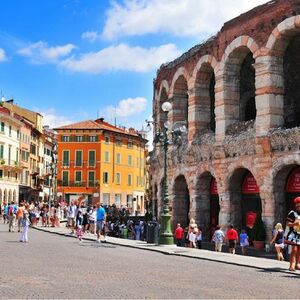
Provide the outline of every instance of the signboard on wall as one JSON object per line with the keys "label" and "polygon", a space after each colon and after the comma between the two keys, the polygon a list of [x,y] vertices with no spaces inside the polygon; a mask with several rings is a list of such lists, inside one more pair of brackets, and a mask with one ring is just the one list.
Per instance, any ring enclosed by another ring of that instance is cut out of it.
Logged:
{"label": "signboard on wall", "polygon": [[242,193],[245,194],[258,194],[259,192],[259,188],[255,179],[251,173],[249,172],[245,178],[243,183],[242,186]]}
{"label": "signboard on wall", "polygon": [[298,167],[294,170],[293,170],[288,179],[288,181],[286,187],[286,192],[300,192],[300,167]]}

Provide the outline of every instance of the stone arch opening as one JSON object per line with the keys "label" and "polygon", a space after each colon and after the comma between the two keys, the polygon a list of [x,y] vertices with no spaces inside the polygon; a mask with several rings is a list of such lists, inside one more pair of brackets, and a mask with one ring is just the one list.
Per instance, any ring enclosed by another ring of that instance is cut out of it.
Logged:
{"label": "stone arch opening", "polygon": [[300,111],[300,88],[299,90],[300,82],[300,55],[299,51],[300,47],[300,34],[299,32],[291,38],[286,49],[284,53],[283,60],[284,89],[284,123],[285,127],[290,128],[300,126],[300,117],[299,119]]}
{"label": "stone arch opening", "polygon": [[12,200],[12,192],[13,191],[9,190],[8,195],[8,201],[11,202]]}
{"label": "stone arch opening", "polygon": [[203,238],[207,239],[211,238],[216,226],[218,225],[219,219],[219,213],[220,209],[219,202],[219,198],[216,181],[214,177],[212,176],[210,172],[206,172],[200,176],[197,185],[197,197],[195,198],[196,204],[196,222],[203,230]]}
{"label": "stone arch opening", "polygon": [[4,192],[3,197],[3,201],[7,203],[8,202],[7,193],[7,189],[5,189]]}
{"label": "stone arch opening", "polygon": [[245,123],[246,121],[255,120],[256,116],[255,95],[255,70],[253,66],[254,62],[253,54],[248,47],[242,46],[235,49],[228,57],[227,61],[225,62],[224,73],[225,107],[227,107],[226,112],[226,118],[229,122],[229,128],[232,129],[230,125],[240,123],[240,122]]}
{"label": "stone arch opening", "polygon": [[261,199],[259,193],[259,188],[255,179],[251,172],[247,169],[243,168],[238,168],[233,174],[230,179],[229,185],[230,201],[230,220],[239,230],[243,228],[247,230],[248,233],[251,237],[251,230],[254,224],[257,213],[261,213],[262,211]]}
{"label": "stone arch opening", "polygon": [[188,86],[186,78],[182,75],[180,75],[177,79],[174,85],[172,104],[172,110],[171,112],[172,118],[171,118],[173,125],[184,125],[188,128]]}
{"label": "stone arch opening", "polygon": [[215,85],[216,83],[214,71],[212,67],[209,63],[204,63],[201,67],[197,74],[196,78],[195,87],[195,105],[197,111],[195,117],[195,121],[198,130],[196,132],[198,133],[204,130],[209,130],[215,133],[215,126],[216,128],[215,119]]}
{"label": "stone arch opening", "polygon": [[173,201],[172,206],[173,228],[176,228],[176,223],[180,223],[183,228],[185,228],[188,226],[189,222],[190,202],[190,198],[188,186],[185,178],[182,174],[175,179],[173,190]]}
{"label": "stone arch opening", "polygon": [[274,213],[274,217],[275,223],[279,222],[285,225],[287,213],[293,208],[293,200],[296,196],[300,196],[300,185],[298,184],[298,180],[300,183],[300,166],[296,164],[292,164],[283,167],[278,171],[274,178],[273,182],[275,206]]}
{"label": "stone arch opening", "polygon": [[162,104],[167,101],[168,101],[168,96],[167,92],[165,88],[163,88],[160,95],[158,111],[159,111],[159,116],[158,120],[159,128],[163,128],[166,121],[168,121],[168,113],[163,111],[162,108]]}

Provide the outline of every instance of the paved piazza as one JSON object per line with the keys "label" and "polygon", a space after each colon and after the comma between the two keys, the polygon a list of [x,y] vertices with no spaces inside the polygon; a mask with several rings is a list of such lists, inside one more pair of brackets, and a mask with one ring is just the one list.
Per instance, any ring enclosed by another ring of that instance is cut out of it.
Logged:
{"label": "paved piazza", "polygon": [[1,271],[0,280],[0,299],[13,298],[143,298],[147,299],[152,298],[248,298],[299,298],[299,286],[300,273],[295,274],[249,268],[195,259],[166,255],[154,252],[104,244],[99,245],[92,242],[85,241],[80,245],[76,239],[30,229],[29,234],[30,240],[28,244],[19,243],[19,233],[7,233],[7,227],[0,224]]}

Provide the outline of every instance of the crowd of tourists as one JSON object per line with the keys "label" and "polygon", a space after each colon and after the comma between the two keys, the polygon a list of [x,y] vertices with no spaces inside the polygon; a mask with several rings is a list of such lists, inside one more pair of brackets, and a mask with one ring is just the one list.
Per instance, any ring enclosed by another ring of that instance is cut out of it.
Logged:
{"label": "crowd of tourists", "polygon": [[[300,197],[296,197],[294,200],[294,205],[295,209],[290,211],[287,216],[286,223],[286,228],[284,231],[282,223],[277,223],[272,233],[272,238],[270,242],[266,244],[268,249],[274,244],[277,258],[279,261],[285,260],[290,262],[289,270],[291,271],[300,270]],[[219,226],[216,227],[211,239],[215,246],[215,251],[221,252],[224,244],[227,244],[230,254],[235,254],[237,244],[240,245],[242,254],[246,255],[250,240],[246,230],[242,229],[240,233],[234,228],[233,224],[229,224],[227,232]],[[194,219],[191,219],[189,225],[185,230],[182,228],[180,223],[178,223],[174,233],[174,237],[178,247],[202,248],[202,234],[203,236],[202,228],[197,226]]]}
{"label": "crowd of tourists", "polygon": [[[132,218],[129,214],[127,207],[118,208],[114,205],[110,206],[104,206],[99,203],[93,206],[89,205],[85,206],[81,203],[71,202],[69,206],[55,202],[50,205],[46,203],[39,203],[23,201],[18,205],[12,201],[11,203],[4,203],[0,207],[0,215],[2,215],[4,224],[8,224],[8,231],[13,232],[17,231],[21,233],[20,242],[28,242],[28,225],[33,225],[50,226],[54,227],[59,226],[62,219],[67,219],[67,226],[70,230],[70,234],[76,234],[80,241],[85,233],[88,233],[97,235],[97,242],[106,241],[106,236],[120,237],[144,241],[147,239],[148,221],[152,220],[152,216],[147,213],[144,219]],[[281,223],[277,223],[273,232],[273,237],[268,245],[274,244],[278,260],[290,260],[290,265],[289,270],[294,271],[300,268],[300,197],[296,197],[294,200],[295,209],[288,213],[285,232]],[[244,229],[239,233],[231,223],[226,231],[219,226],[216,227],[211,239],[215,246],[215,251],[221,252],[224,244],[227,243],[230,253],[235,254],[236,247],[239,243],[243,255],[247,254],[247,248],[249,245],[249,237]],[[184,230],[179,222],[174,233],[174,238],[178,247],[186,247],[202,249],[203,232],[201,227],[198,227],[194,219],[191,219],[188,227]],[[159,225],[156,221],[156,225],[159,230]]]}

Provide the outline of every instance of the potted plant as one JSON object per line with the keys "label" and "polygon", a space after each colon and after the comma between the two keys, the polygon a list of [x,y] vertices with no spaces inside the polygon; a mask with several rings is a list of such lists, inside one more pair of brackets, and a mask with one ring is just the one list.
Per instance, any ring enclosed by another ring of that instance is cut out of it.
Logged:
{"label": "potted plant", "polygon": [[252,238],[255,249],[260,250],[261,250],[264,248],[264,244],[266,237],[266,233],[265,226],[262,219],[261,214],[262,213],[258,213],[253,227],[252,230]]}

